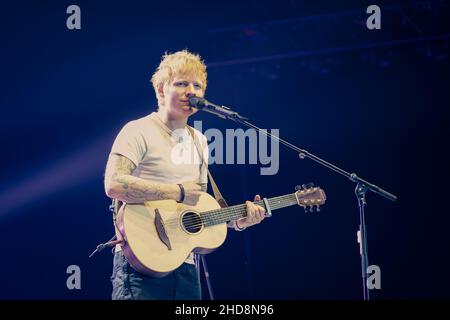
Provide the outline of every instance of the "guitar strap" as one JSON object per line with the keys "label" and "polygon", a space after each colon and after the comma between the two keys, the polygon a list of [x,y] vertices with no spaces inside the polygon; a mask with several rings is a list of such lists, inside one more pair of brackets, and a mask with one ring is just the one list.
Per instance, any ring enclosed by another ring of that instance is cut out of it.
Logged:
{"label": "guitar strap", "polygon": [[[208,168],[205,159],[204,161],[203,144],[199,140],[192,127],[188,126],[187,127],[191,135],[197,150],[201,158],[200,172],[204,165],[206,168],[208,175],[216,201],[218,202],[221,208],[229,207],[226,201],[222,195],[213,177]],[[204,255],[196,254],[194,259],[198,277],[200,280],[200,261],[202,262],[205,279],[207,286],[210,300],[214,300],[214,296],[210,278],[210,274],[208,270]]]}
{"label": "guitar strap", "polygon": [[[222,208],[228,207],[226,200],[225,200],[220,191],[212,175],[207,167],[206,168],[209,179],[211,183],[212,189],[216,200]],[[203,150],[204,150],[203,145],[199,140],[192,127],[188,126],[187,127],[193,139],[194,143],[201,158],[202,164],[201,162],[201,167],[206,166],[206,162],[204,161]]]}

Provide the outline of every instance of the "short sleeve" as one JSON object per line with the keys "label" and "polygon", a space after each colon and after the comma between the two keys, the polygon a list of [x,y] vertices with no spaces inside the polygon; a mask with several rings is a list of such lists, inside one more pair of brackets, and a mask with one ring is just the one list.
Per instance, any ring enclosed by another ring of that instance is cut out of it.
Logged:
{"label": "short sleeve", "polygon": [[117,136],[113,144],[110,154],[118,154],[126,157],[132,161],[137,167],[147,151],[147,146],[142,132],[136,122],[133,121],[126,124],[121,130]]}

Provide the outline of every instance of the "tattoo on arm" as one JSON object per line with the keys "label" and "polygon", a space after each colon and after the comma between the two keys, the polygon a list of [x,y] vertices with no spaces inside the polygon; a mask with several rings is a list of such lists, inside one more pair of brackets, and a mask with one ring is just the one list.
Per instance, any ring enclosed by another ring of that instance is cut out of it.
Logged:
{"label": "tattoo on arm", "polygon": [[160,183],[156,183],[132,176],[132,173],[136,168],[135,164],[127,158],[121,155],[113,154],[108,160],[105,173],[105,189],[108,196],[115,198],[128,203],[141,203],[147,201],[154,200],[175,199],[178,195],[178,191],[176,187],[169,184]]}

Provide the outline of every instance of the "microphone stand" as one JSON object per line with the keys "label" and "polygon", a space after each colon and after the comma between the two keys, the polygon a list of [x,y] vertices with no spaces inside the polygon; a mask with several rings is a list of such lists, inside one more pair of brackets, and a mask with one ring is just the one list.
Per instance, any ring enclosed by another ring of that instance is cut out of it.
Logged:
{"label": "microphone stand", "polygon": [[[360,224],[358,233],[358,242],[360,247],[362,282],[364,300],[369,300],[369,291],[367,285],[367,280],[368,276],[367,269],[369,265],[368,261],[367,242],[367,234],[365,220],[365,209],[367,205],[366,198],[366,192],[369,190],[392,201],[396,201],[397,197],[385,190],[361,178],[356,173],[350,173],[318,157],[304,149],[302,149],[280,138],[269,133],[265,130],[261,129],[246,120],[249,120],[241,116],[237,113],[232,111],[227,107],[227,114],[215,114],[222,118],[234,121],[263,133],[273,139],[292,149],[298,153],[300,159],[308,158],[321,165],[343,176],[356,183],[355,194],[357,198],[359,209]],[[200,107],[200,110],[205,109]]]}

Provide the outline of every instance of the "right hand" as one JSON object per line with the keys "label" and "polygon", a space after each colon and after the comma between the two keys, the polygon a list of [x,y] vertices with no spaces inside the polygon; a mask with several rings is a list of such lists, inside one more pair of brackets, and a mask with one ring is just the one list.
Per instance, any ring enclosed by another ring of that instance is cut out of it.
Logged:
{"label": "right hand", "polygon": [[[201,187],[198,183],[194,182],[185,182],[181,184],[184,186],[185,193],[185,197],[183,203],[183,204],[195,206],[197,203],[201,194],[202,194]],[[178,199],[176,200],[179,200],[181,196],[181,190],[180,190]],[[177,188],[179,188],[178,185]]]}

